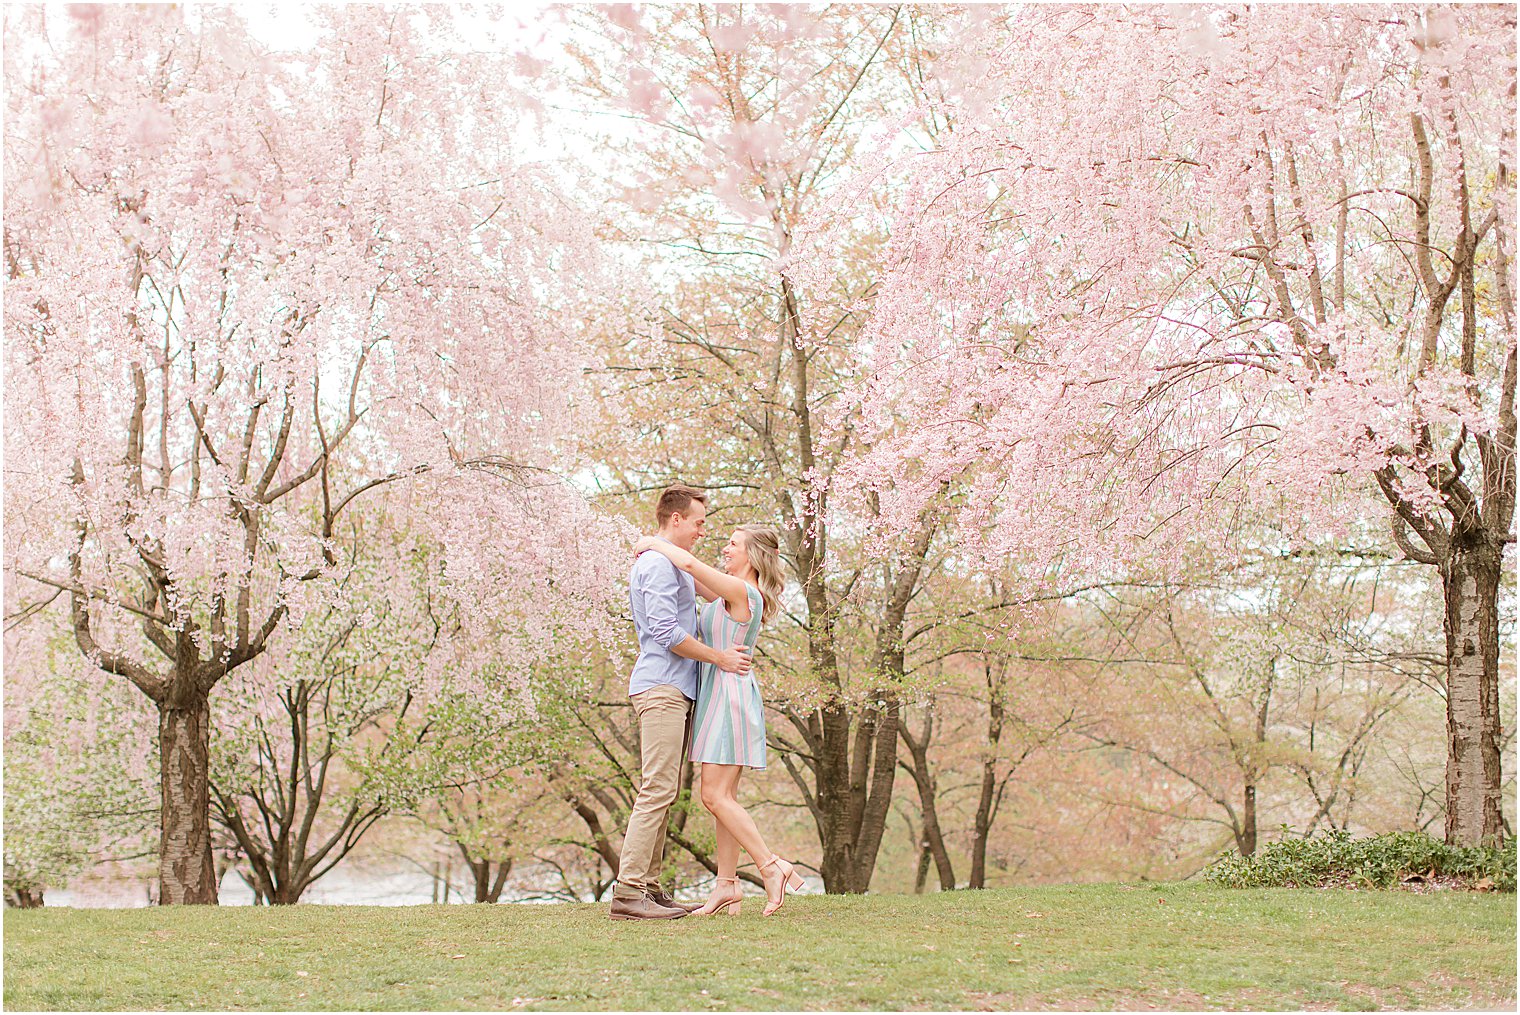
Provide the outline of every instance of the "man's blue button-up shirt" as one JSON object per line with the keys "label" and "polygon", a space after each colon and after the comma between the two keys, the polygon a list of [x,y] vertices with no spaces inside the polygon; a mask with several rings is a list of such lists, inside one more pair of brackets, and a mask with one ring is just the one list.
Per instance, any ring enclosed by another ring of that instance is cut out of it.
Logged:
{"label": "man's blue button-up shirt", "polygon": [[697,697],[698,662],[674,654],[669,650],[689,636],[694,637],[697,629],[697,606],[693,579],[660,553],[648,550],[637,557],[630,572],[629,589],[630,603],[640,650],[630,678],[630,696],[661,684],[673,685],[692,701]]}

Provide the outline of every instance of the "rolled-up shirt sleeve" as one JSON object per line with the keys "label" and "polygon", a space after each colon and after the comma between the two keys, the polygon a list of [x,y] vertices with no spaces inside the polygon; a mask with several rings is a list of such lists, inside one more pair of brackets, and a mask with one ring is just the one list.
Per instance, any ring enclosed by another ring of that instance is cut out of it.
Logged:
{"label": "rolled-up shirt sleeve", "polygon": [[[674,566],[662,559],[654,565],[637,568],[637,579],[642,596],[647,630],[651,638],[667,651],[691,636],[679,623],[679,583]],[[650,551],[652,556],[661,556]]]}

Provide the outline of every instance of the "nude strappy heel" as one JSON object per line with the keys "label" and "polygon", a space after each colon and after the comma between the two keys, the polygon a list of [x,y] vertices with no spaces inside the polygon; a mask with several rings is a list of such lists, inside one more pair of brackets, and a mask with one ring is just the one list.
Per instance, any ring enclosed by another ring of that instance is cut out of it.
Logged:
{"label": "nude strappy heel", "polygon": [[[709,916],[725,913],[734,916],[739,916],[743,896],[741,890],[739,894],[724,901],[711,910],[706,912],[699,910],[693,911],[692,915]],[[721,877],[716,879],[718,884],[733,884],[737,890],[738,878],[725,878]]]}
{"label": "nude strappy heel", "polygon": [[801,890],[805,884],[800,876],[796,872],[793,864],[773,854],[772,859],[758,867],[762,871],[776,865],[783,875],[780,898],[774,901],[769,899],[765,908],[762,912],[762,916],[769,916],[778,911],[784,903],[786,894],[789,890],[794,893]]}

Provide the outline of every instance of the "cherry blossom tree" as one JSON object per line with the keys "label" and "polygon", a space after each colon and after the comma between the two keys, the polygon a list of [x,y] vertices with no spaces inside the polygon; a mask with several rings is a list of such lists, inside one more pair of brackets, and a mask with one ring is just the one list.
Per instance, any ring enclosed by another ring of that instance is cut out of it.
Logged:
{"label": "cherry blossom tree", "polygon": [[[1444,592],[1447,721],[1446,836],[1455,843],[1502,837],[1499,587],[1512,570],[1516,361],[1513,262],[1515,64],[1513,11],[1501,7],[1194,8],[1043,6],[973,12],[934,69],[947,128],[932,149],[906,153],[888,142],[860,161],[865,173],[809,223],[787,272],[801,293],[827,289],[842,269],[838,243],[865,204],[890,205],[892,237],[872,299],[861,301],[874,371],[837,410],[860,437],[860,452],[831,483],[882,491],[884,528],[904,531],[952,476],[971,487],[963,522],[988,558],[1062,559],[1094,575],[1118,575],[1140,558],[1168,559],[1194,539],[1249,555],[1263,548],[1241,515],[1266,510],[1278,518],[1277,548],[1342,539],[1358,518],[1381,515],[1407,558],[1438,568]],[[906,166],[909,185],[887,185]]]}
{"label": "cherry blossom tree", "polygon": [[100,669],[133,684],[158,709],[162,823],[159,866],[163,903],[215,903],[206,780],[212,692],[314,612],[343,601],[342,519],[374,491],[391,487],[408,501],[407,517],[446,547],[449,590],[469,617],[535,602],[516,638],[502,645],[460,636],[451,651],[501,656],[530,646],[556,610],[596,620],[586,606],[614,587],[597,521],[560,479],[573,460],[576,417],[591,411],[582,394],[586,328],[609,328],[598,248],[546,169],[527,164],[513,151],[522,126],[509,113],[516,90],[502,62],[452,47],[447,15],[354,8],[321,12],[323,35],[307,52],[277,55],[254,41],[236,14],[217,8],[82,6],[66,15],[36,7],[6,11],[5,261],[7,578],[42,597],[64,594],[78,651]]}
{"label": "cherry blossom tree", "polygon": [[608,142],[623,187],[606,187],[619,212],[618,235],[637,242],[652,281],[647,330],[633,343],[621,334],[609,356],[609,389],[643,409],[619,418],[600,455],[615,489],[647,501],[648,491],[676,478],[715,490],[714,517],[775,523],[802,598],[761,648],[773,708],[772,747],[813,819],[821,854],[817,865],[828,892],[860,892],[869,888],[892,798],[896,771],[902,626],[937,528],[929,512],[903,527],[904,538],[887,552],[854,552],[872,507],[866,495],[833,497],[813,482],[834,472],[850,440],[822,427],[826,406],[861,366],[856,301],[872,287],[870,247],[879,242],[876,215],[835,239],[851,261],[805,298],[780,270],[792,255],[794,232],[814,208],[833,198],[870,126],[911,116],[919,101],[919,60],[936,30],[933,12],[905,7],[693,6],[651,7],[579,10],[576,88],[620,119]]}

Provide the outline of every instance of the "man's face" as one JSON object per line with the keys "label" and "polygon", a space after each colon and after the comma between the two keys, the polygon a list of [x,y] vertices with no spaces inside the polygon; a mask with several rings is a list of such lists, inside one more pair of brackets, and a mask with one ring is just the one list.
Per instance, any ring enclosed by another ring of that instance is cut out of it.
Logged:
{"label": "man's face", "polygon": [[685,512],[677,512],[671,516],[668,537],[671,542],[689,551],[693,549],[696,542],[705,535],[706,506],[699,501],[694,500],[689,505]]}

